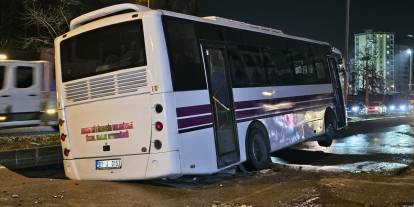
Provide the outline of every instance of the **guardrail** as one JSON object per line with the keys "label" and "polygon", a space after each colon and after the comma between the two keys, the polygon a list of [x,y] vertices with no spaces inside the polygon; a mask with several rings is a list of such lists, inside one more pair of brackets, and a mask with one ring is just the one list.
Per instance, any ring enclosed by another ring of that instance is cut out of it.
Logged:
{"label": "guardrail", "polygon": [[60,146],[54,146],[50,147],[45,147],[29,149],[17,150],[10,151],[0,152],[0,164],[10,169],[18,169],[35,167],[44,166],[63,163],[61,148]]}

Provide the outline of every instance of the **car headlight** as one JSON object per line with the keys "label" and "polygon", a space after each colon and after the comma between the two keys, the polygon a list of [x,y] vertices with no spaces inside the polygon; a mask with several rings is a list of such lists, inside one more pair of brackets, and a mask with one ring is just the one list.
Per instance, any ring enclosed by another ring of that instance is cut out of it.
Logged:
{"label": "car headlight", "polygon": [[407,106],[405,105],[400,105],[399,108],[400,110],[405,111],[407,108]]}
{"label": "car headlight", "polygon": [[358,106],[354,106],[350,109],[354,112],[358,112],[359,111],[359,107]]}
{"label": "car headlight", "polygon": [[55,109],[48,109],[47,108],[46,113],[50,115],[55,115],[53,114],[57,113],[57,110]]}
{"label": "car headlight", "polygon": [[395,110],[395,105],[392,105],[388,108],[391,110]]}

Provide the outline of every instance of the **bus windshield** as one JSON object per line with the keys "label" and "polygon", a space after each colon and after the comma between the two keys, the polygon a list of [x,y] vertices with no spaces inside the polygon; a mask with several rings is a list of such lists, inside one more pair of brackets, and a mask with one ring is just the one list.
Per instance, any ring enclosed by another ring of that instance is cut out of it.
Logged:
{"label": "bus windshield", "polygon": [[104,27],[93,30],[74,36],[62,41],[60,46],[61,54],[61,60],[62,76],[63,82],[79,79],[124,69],[142,66],[146,65],[146,60],[144,39],[143,32],[142,20],[134,20]]}

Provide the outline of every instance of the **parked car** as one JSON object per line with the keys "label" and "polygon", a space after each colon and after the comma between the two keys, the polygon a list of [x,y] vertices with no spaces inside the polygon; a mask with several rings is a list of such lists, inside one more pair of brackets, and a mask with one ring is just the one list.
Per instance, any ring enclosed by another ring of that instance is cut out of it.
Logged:
{"label": "parked car", "polygon": [[351,116],[355,116],[366,115],[367,113],[367,108],[362,102],[352,101],[348,101],[346,106],[347,114]]}
{"label": "parked car", "polygon": [[382,114],[386,113],[387,109],[387,107],[381,102],[373,102],[369,104],[367,108],[367,114]]}
{"label": "parked car", "polygon": [[405,114],[410,112],[410,105],[408,100],[404,99],[400,99],[398,100],[394,100],[387,104],[387,113],[392,114]]}

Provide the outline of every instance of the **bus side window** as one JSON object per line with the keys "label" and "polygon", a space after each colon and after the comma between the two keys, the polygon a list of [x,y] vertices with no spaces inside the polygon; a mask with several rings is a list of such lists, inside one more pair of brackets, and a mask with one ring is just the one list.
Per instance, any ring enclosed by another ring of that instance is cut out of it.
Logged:
{"label": "bus side window", "polygon": [[267,80],[270,85],[276,85],[280,83],[280,77],[281,77],[279,73],[276,61],[276,59],[273,59],[270,51],[266,49],[265,48],[262,52],[263,60],[263,65],[267,74]]}
{"label": "bus side window", "polygon": [[295,76],[290,60],[291,60],[290,55],[292,52],[286,49],[285,49],[281,51],[280,56],[279,53],[276,53],[280,67],[278,71],[279,71],[279,76],[277,85],[295,85]]}
{"label": "bus side window", "polygon": [[229,53],[229,59],[231,64],[231,68],[232,80],[233,87],[243,87],[247,85],[248,85],[249,79],[249,78],[244,69],[243,63],[240,56],[235,48],[230,48]]}
{"label": "bus side window", "polygon": [[329,83],[331,82],[328,65],[327,66],[325,55],[322,50],[322,48],[315,47],[315,57],[314,62],[317,81],[320,84]]}
{"label": "bus side window", "polygon": [[33,71],[34,70],[32,67],[22,66],[18,66],[16,69],[16,88],[28,88],[32,86],[33,84],[33,78],[34,80]]}
{"label": "bus side window", "polygon": [[200,48],[196,34],[195,24],[192,22],[171,17],[164,16],[163,18],[165,34],[167,43],[173,85],[174,91],[179,91],[202,90],[207,88],[204,69],[202,64]]}
{"label": "bus side window", "polygon": [[291,44],[292,50],[293,48],[292,58],[295,75],[297,84],[301,85],[312,84],[316,84],[317,82],[315,71],[312,63],[313,53],[311,49],[308,45],[301,42],[296,41],[292,41]]}
{"label": "bus side window", "polygon": [[248,75],[249,79],[248,85],[244,86],[247,87],[258,87],[265,86],[267,85],[265,77],[266,77],[265,70],[264,70],[261,56],[260,52],[257,48],[247,47],[239,47],[239,53],[240,53],[243,60],[245,73]]}

